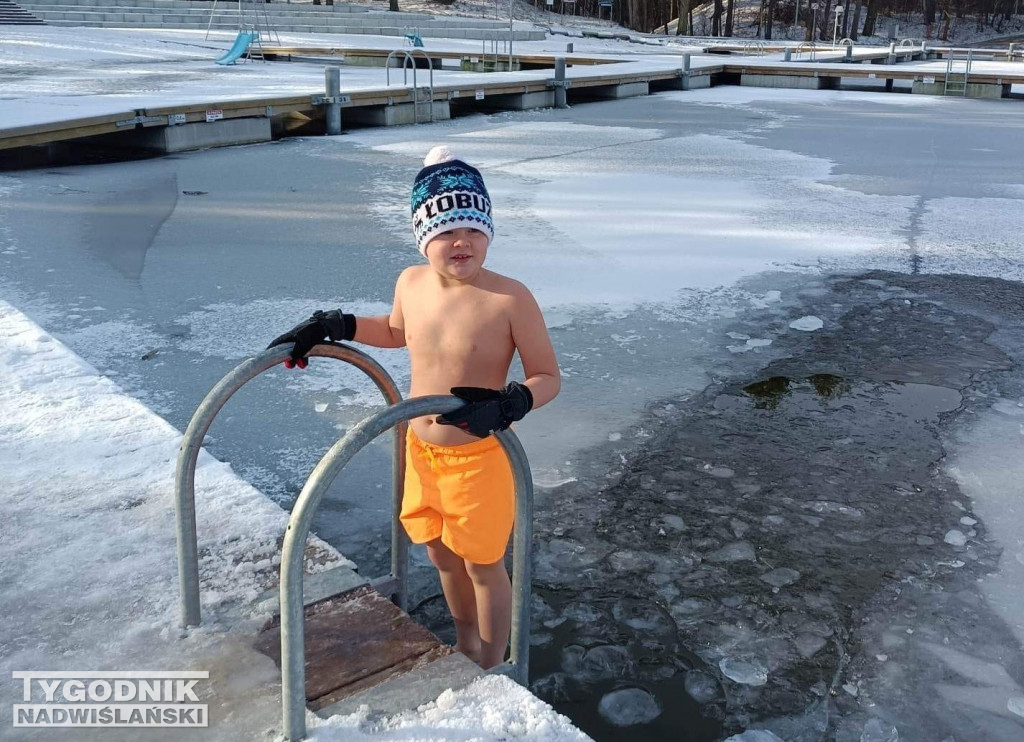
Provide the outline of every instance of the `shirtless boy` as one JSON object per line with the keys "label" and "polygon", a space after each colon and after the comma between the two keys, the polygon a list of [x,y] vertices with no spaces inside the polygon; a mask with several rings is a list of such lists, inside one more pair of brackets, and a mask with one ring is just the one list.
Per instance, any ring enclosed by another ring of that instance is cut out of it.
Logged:
{"label": "shirtless boy", "polygon": [[[452,393],[467,402],[459,410],[437,417],[421,417],[409,421],[406,486],[400,519],[413,543],[426,543],[427,553],[437,569],[456,630],[456,648],[486,669],[503,662],[511,626],[511,584],[503,561],[514,518],[514,486],[508,460],[492,431],[505,429],[557,395],[561,376],[540,309],[530,291],[519,282],[482,268],[493,234],[490,199],[479,171],[458,159],[445,147],[434,147],[414,183],[412,198],[413,227],[418,247],[429,263],[408,268],[398,278],[391,315],[361,318],[339,311],[319,312],[270,344],[295,343],[286,367],[305,367],[308,350],[325,339],[357,342],[376,347],[408,347],[411,363],[411,397]],[[526,377],[523,382],[505,383],[513,356],[518,350]]]}

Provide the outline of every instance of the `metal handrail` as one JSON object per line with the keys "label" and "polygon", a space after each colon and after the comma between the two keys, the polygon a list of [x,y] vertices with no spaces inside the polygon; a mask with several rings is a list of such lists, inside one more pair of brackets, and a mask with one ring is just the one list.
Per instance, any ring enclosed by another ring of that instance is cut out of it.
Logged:
{"label": "metal handrail", "polygon": [[[289,357],[292,346],[288,344],[275,347],[245,361],[218,382],[202,401],[186,429],[178,454],[175,477],[175,504],[179,582],[183,626],[198,626],[201,621],[194,483],[196,466],[203,440],[215,417],[234,393],[246,383],[261,373],[276,366]],[[405,439],[396,431],[393,453],[394,461],[392,547],[392,578],[398,583],[393,596],[399,607],[405,608],[405,588],[408,559],[408,541],[397,517],[400,508],[404,481]],[[309,356],[333,358],[348,362],[369,375],[390,405],[402,400],[394,380],[377,362],[359,350],[341,344],[323,343],[310,350]]]}
{"label": "metal handrail", "polygon": [[809,42],[805,42],[799,45],[797,49],[797,54],[799,55],[805,51],[809,51],[809,61],[814,61],[817,49],[816,42],[813,41]]}
{"label": "metal handrail", "polygon": [[414,48],[411,54],[407,54],[403,62],[403,70],[404,76],[407,75],[406,69],[409,61],[413,61],[414,81],[414,88],[413,92],[414,100],[414,119],[417,124],[419,122],[416,105],[419,97],[415,82],[415,55],[417,51],[421,52],[428,63],[429,75],[429,103],[428,114],[429,122],[433,122],[433,111],[434,93],[433,74],[432,59],[424,50]]}
{"label": "metal handrail", "polygon": [[429,120],[433,122],[433,103],[434,93],[432,60],[425,50],[414,48],[411,52],[403,49],[391,51],[385,61],[386,73],[386,84],[390,87],[390,76],[391,60],[398,54],[403,54],[403,85],[408,85],[408,65],[412,61],[413,79],[413,89],[412,94],[414,109],[414,122],[419,123],[418,109],[419,103],[418,88],[415,59],[415,52],[421,52],[427,61],[430,75],[429,80],[430,103],[429,112]]}
{"label": "metal handrail", "polygon": [[[294,505],[283,543],[280,580],[282,697],[283,724],[286,738],[293,742],[304,738],[306,709],[303,582],[303,559],[306,542],[316,510],[330,485],[352,457],[366,445],[392,427],[403,428],[409,419],[453,411],[464,405],[464,401],[454,396],[436,395],[405,400],[377,412],[353,427],[323,457],[314,469]],[[510,660],[492,671],[509,674],[517,682],[526,685],[528,676],[531,593],[531,565],[529,555],[532,538],[533,486],[526,454],[514,432],[508,430],[495,433],[511,463],[516,493],[512,580],[513,600]]]}

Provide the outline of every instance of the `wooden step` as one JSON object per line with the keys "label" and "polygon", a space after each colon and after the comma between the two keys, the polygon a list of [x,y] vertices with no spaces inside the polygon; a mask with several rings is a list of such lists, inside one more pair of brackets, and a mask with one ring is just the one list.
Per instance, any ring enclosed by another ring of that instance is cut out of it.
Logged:
{"label": "wooden step", "polygon": [[[307,706],[314,711],[333,705],[344,699],[426,666],[434,661],[455,653],[452,648],[441,643],[431,632],[415,623],[408,615],[371,587],[363,586],[346,593],[308,606],[305,610],[305,661]],[[272,658],[280,668],[280,617],[276,616],[264,626],[255,643],[255,648]]]}

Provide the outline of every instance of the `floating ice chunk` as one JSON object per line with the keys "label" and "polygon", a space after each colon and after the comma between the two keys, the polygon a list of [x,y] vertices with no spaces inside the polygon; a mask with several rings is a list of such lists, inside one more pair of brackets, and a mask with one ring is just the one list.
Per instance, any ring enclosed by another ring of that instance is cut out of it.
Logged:
{"label": "floating ice chunk", "polygon": [[793,329],[810,332],[821,329],[824,325],[823,320],[816,316],[811,315],[802,317],[789,323],[789,327]]}
{"label": "floating ice chunk", "polygon": [[634,664],[627,649],[619,646],[601,645],[588,650],[578,645],[568,645],[563,649],[561,661],[562,669],[572,678],[589,683],[621,677],[633,672]]}
{"label": "floating ice chunk", "polygon": [[328,403],[317,403],[314,408],[316,412],[321,413],[325,412],[328,407]]}
{"label": "floating ice chunk", "polygon": [[716,478],[731,478],[735,475],[735,471],[729,467],[719,466],[713,466],[709,464],[705,464],[702,468],[708,474]]}
{"label": "floating ice chunk", "polygon": [[747,541],[738,541],[726,545],[708,555],[707,559],[712,562],[724,562],[728,563],[746,560],[755,561],[755,551],[753,546]]}
{"label": "floating ice chunk", "polygon": [[601,716],[612,725],[623,727],[652,722],[661,714],[661,709],[656,699],[646,690],[639,688],[625,688],[611,692],[602,697],[599,703],[598,710]]}
{"label": "floating ice chunk", "polygon": [[898,730],[890,724],[877,718],[871,718],[865,725],[860,738],[861,742],[899,742],[899,737]]}
{"label": "floating ice chunk", "polygon": [[804,658],[809,658],[813,656],[825,646],[826,642],[824,638],[810,633],[803,633],[794,638],[794,644],[799,654]]}
{"label": "floating ice chunk", "polygon": [[608,440],[611,442],[616,442],[622,440],[622,434],[619,432],[613,432],[608,435]]}
{"label": "floating ice chunk", "polygon": [[747,340],[751,337],[747,334],[736,332],[729,332],[725,334],[730,338],[736,340]]}
{"label": "floating ice chunk", "polygon": [[957,529],[951,529],[944,535],[944,542],[957,547],[961,547],[965,545],[967,541],[966,535]]}
{"label": "floating ice chunk", "polygon": [[963,525],[968,526],[972,526],[976,524],[977,520],[967,516],[965,516],[960,518],[959,522]]}
{"label": "floating ice chunk", "polygon": [[764,347],[768,346],[772,344],[772,340],[768,338],[751,338],[746,341],[746,346],[753,348],[760,347]]}
{"label": "floating ice chunk", "polygon": [[752,350],[752,347],[745,344],[743,345],[730,345],[726,347],[728,351],[735,354],[748,352],[748,351]]}
{"label": "floating ice chunk", "polygon": [[751,305],[756,308],[765,308],[767,305],[781,301],[781,292],[777,290],[770,290],[760,297],[751,297],[749,300]]}
{"label": "floating ice chunk", "polygon": [[851,683],[847,683],[842,686],[843,690],[848,694],[853,697],[857,697],[859,693],[859,690],[857,686]]}
{"label": "floating ice chunk", "polygon": [[760,580],[769,584],[775,587],[782,587],[793,583],[801,576],[799,571],[787,568],[776,568],[765,574],[760,576]]}
{"label": "floating ice chunk", "polygon": [[1024,696],[1016,696],[1014,697],[1010,697],[1007,702],[1007,708],[1011,713],[1024,718]]}
{"label": "floating ice chunk", "polygon": [[684,678],[684,686],[687,694],[692,698],[699,703],[704,704],[708,703],[716,699],[720,696],[721,690],[717,681],[707,674],[699,670],[692,670],[687,672]]}
{"label": "floating ice chunk", "polygon": [[739,734],[727,738],[724,742],[785,742],[779,737],[768,730],[759,729],[755,730],[747,730]]}
{"label": "floating ice chunk", "polygon": [[674,530],[682,531],[686,528],[684,520],[680,517],[672,514],[662,516],[662,522],[668,527]]}
{"label": "floating ice chunk", "polygon": [[759,663],[736,659],[724,658],[719,661],[719,668],[724,675],[735,682],[745,685],[758,686],[766,685],[768,669]]}
{"label": "floating ice chunk", "polygon": [[992,404],[992,410],[1010,416],[1024,416],[1024,402],[1016,402],[1012,400],[1005,399],[1001,399]]}

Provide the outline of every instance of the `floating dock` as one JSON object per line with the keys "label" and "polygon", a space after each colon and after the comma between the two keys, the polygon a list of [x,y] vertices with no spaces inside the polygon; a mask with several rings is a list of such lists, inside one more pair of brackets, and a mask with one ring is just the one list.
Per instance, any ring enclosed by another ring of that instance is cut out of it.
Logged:
{"label": "floating dock", "polygon": [[[636,54],[626,59],[611,56],[571,54],[474,55],[461,51],[417,50],[409,69],[387,69],[390,84],[345,92],[343,80],[339,98],[344,126],[386,126],[444,120],[460,113],[528,109],[556,105],[556,89],[563,85],[568,103],[644,95],[652,91],[692,89],[731,84],[748,86],[836,90],[843,81],[876,81],[892,91],[894,81],[910,81],[913,94],[948,94],[953,76],[957,96],[996,99],[1010,98],[1013,85],[1024,85],[1024,63],[994,59],[1016,59],[1014,50],[972,50],[977,59],[990,58],[969,71],[957,58],[964,49],[916,47],[788,48],[784,60],[761,54],[725,60],[714,54]],[[115,109],[101,115],[0,129],[0,151],[99,137],[129,148],[166,152],[267,141],[297,131],[307,134],[323,118],[324,92],[312,90],[304,94],[226,100],[213,98],[197,103]],[[334,65],[382,66],[399,62],[388,49],[291,45],[263,47],[267,60],[296,60]],[[557,57],[563,57],[568,68],[564,84],[552,79]],[[483,69],[488,65],[499,72],[468,74],[462,71]]]}

